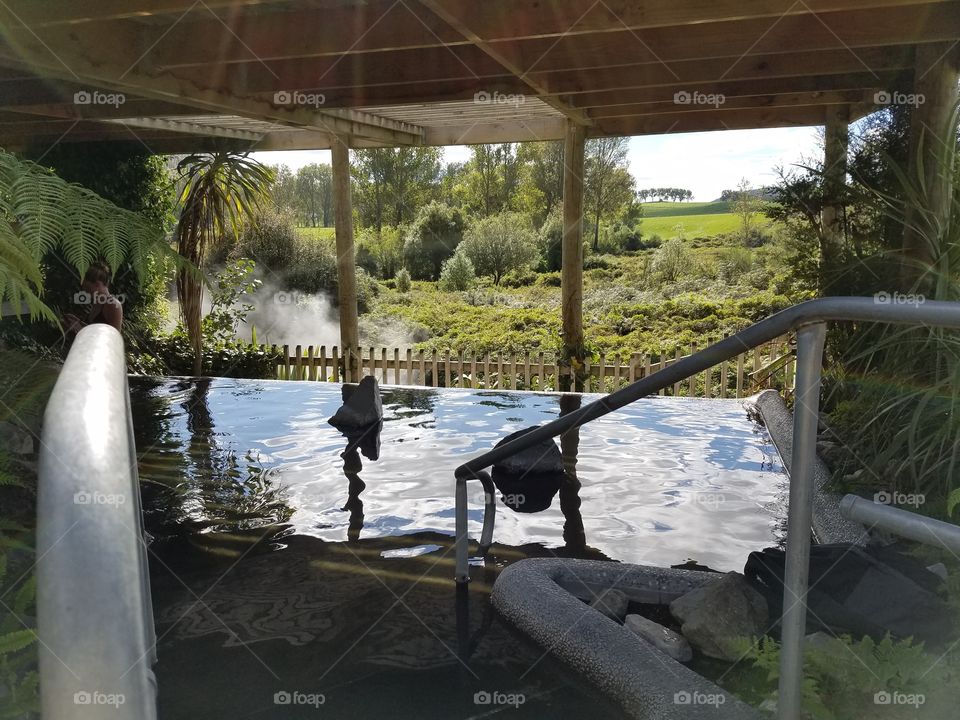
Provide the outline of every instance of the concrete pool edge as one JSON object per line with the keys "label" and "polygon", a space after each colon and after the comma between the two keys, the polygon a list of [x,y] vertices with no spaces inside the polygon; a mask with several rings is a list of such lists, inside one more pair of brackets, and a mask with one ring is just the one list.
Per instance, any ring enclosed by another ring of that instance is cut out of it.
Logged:
{"label": "concrete pool edge", "polygon": [[[831,478],[829,470],[818,455],[814,467],[814,486],[812,528],[817,542],[825,544],[842,543],[865,544],[868,538],[867,530],[861,525],[842,517],[840,510],[841,495],[826,490]],[[779,393],[772,389],[763,391],[749,401],[767,429],[780,457],[786,474],[789,479],[793,442],[793,415]]]}
{"label": "concrete pool edge", "polygon": [[539,645],[556,656],[619,706],[632,720],[693,720],[711,718],[715,720],[752,720],[762,715],[712,682],[633,635],[630,631],[578,599],[571,591],[615,587],[637,602],[667,603],[693,589],[722,578],[722,574],[590,560],[537,558],[522,560],[503,569],[494,586],[490,600],[500,614]]}

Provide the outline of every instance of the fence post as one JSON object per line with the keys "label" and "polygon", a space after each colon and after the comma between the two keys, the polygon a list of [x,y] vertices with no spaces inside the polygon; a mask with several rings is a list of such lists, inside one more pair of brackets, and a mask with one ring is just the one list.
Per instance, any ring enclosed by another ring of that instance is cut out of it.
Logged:
{"label": "fence post", "polygon": [[[688,383],[688,396],[692,398],[696,396],[696,391],[697,379],[695,374],[690,376]],[[696,354],[697,350],[697,344],[693,342],[690,347],[690,356]]]}
{"label": "fence post", "polygon": [[294,375],[296,380],[303,380],[302,370],[303,372],[302,361],[302,346],[297,344],[296,349],[296,358]]}
{"label": "fence post", "polygon": [[399,348],[394,348],[394,382],[397,386],[401,384],[401,375],[400,352]]}

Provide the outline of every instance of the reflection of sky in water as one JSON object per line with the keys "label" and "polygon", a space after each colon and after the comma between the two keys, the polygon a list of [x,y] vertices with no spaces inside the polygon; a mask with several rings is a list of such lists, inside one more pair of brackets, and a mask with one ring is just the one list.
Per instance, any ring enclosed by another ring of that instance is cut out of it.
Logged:
{"label": "reflection of sky in water", "polygon": [[[693,559],[721,570],[741,569],[747,553],[774,543],[774,527],[783,514],[781,465],[765,432],[748,419],[741,402],[730,400],[696,400],[653,397],[598,420],[581,429],[577,469],[581,484],[581,509],[587,544],[616,560],[668,565]],[[500,392],[383,388],[385,418],[379,461],[362,460],[363,537],[400,535],[429,530],[454,535],[453,469],[514,431],[550,420],[559,414],[558,396]],[[329,541],[345,541],[349,522],[347,479],[343,473],[344,437],[326,421],[341,403],[341,386],[323,383],[214,379],[207,399],[217,447],[258,458],[284,491],[296,532]],[[517,514],[500,504],[494,541],[506,545],[537,543],[553,548],[562,546],[563,517],[557,497],[548,510],[535,514]],[[150,381],[152,397],[172,402],[166,407],[173,442],[165,441],[148,451],[140,472],[150,480],[151,469],[181,454],[190,437],[182,403],[191,401],[181,381]],[[482,518],[479,486],[471,490],[471,537],[478,537]],[[134,378],[134,413],[145,396]]]}

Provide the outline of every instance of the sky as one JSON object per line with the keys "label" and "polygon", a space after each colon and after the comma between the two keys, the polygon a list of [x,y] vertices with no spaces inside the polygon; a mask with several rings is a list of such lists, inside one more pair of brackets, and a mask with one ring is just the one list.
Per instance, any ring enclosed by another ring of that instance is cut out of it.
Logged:
{"label": "sky", "polygon": [[[692,190],[695,201],[716,200],[724,189],[734,189],[744,177],[755,187],[771,184],[777,179],[774,170],[777,166],[788,167],[820,155],[819,127],[805,127],[639,136],[630,138],[628,156],[629,168],[638,189],[652,187],[677,187]],[[326,150],[311,151],[283,151],[253,153],[257,159],[268,164],[286,164],[294,170],[309,163],[330,163],[330,152]],[[450,146],[444,148],[444,162],[461,162],[470,158],[468,146]]]}

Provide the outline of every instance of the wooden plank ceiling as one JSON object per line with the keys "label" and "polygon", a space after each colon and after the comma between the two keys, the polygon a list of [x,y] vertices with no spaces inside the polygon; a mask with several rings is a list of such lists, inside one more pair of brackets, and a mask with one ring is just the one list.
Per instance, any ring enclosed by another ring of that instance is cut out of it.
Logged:
{"label": "wooden plank ceiling", "polygon": [[356,147],[460,144],[561,138],[568,120],[586,126],[589,137],[822,124],[827,112],[846,112],[855,119],[878,107],[877,92],[911,88],[916,46],[933,42],[946,53],[958,53],[960,0],[482,0],[5,0],[0,3],[0,148],[37,149],[57,143],[105,140],[142,143],[156,152],[180,152],[226,146],[272,149],[325,148],[337,134]]}

